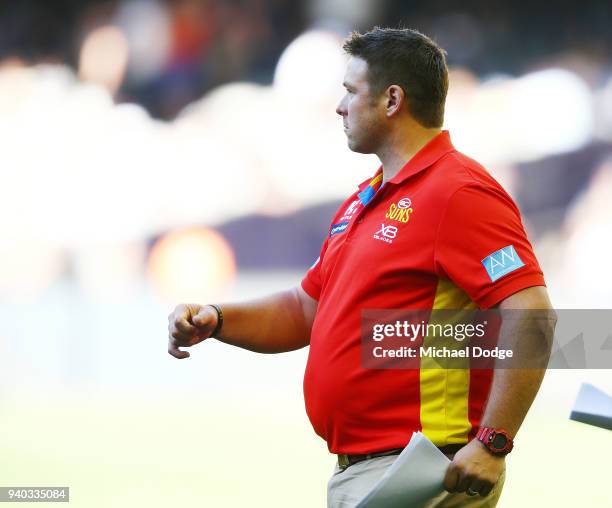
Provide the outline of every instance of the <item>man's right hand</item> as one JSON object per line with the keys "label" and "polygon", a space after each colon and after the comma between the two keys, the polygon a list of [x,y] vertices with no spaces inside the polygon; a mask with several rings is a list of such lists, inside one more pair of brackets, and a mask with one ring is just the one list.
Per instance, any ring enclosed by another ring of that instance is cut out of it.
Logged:
{"label": "man's right hand", "polygon": [[217,325],[218,316],[216,310],[212,307],[208,305],[188,304],[182,304],[177,306],[173,312],[168,316],[169,326],[168,324],[169,336],[168,353],[178,359],[189,358],[190,352],[180,350],[179,347],[190,347],[210,337]]}

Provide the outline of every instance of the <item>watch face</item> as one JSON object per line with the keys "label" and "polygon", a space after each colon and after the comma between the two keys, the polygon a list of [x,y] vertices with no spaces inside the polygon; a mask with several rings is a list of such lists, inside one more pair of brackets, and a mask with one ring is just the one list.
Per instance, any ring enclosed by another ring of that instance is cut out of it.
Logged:
{"label": "watch face", "polygon": [[507,443],[507,439],[505,435],[498,433],[497,433],[493,439],[491,443],[492,447],[499,450],[503,449],[506,445]]}

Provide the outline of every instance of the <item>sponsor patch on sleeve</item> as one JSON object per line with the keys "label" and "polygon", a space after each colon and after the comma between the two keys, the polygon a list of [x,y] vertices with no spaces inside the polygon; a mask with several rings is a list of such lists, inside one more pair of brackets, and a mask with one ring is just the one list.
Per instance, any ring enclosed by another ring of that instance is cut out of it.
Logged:
{"label": "sponsor patch on sleeve", "polygon": [[524,264],[520,258],[513,245],[509,245],[487,256],[481,261],[488,275],[493,283],[502,277],[524,266]]}
{"label": "sponsor patch on sleeve", "polygon": [[344,221],[346,222],[342,222],[334,224],[333,224],[330,230],[330,237],[335,235],[336,234],[344,233],[348,226],[349,222],[350,221]]}

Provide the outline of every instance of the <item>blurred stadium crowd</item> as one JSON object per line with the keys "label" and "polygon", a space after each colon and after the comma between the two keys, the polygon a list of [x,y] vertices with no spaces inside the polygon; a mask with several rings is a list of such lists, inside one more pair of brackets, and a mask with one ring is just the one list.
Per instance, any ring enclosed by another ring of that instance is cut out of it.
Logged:
{"label": "blurred stadium crowd", "polygon": [[[115,49],[116,80],[109,84],[120,102],[136,102],[144,106],[157,117],[171,118],[186,105],[217,85],[239,79],[257,82],[269,81],[281,51],[302,28],[299,5],[293,2],[248,0],[239,2],[211,0],[127,1],[84,1],[62,0],[57,2],[30,1],[5,3],[2,17],[0,50],[5,58],[20,57],[29,62],[66,62],[79,69],[84,44],[88,42],[96,51],[96,32],[104,42],[105,32],[97,32],[100,28],[112,26],[120,31],[105,35]],[[99,77],[100,69],[81,68],[87,77]],[[129,50],[129,64],[125,59]]]}
{"label": "blurred stadium crowd", "polygon": [[[446,121],[457,147],[483,162],[517,199],[559,307],[604,307],[612,305],[612,288],[599,282],[611,272],[606,258],[611,246],[612,207],[607,197],[612,188],[612,33],[609,1],[530,2],[529,7],[510,1],[414,2],[359,0],[189,0],[27,1],[0,3],[0,131],[2,142],[0,229],[3,240],[0,292],[3,298],[35,298],[59,279],[76,280],[81,287],[112,295],[146,278],[169,300],[188,294],[202,299],[202,284],[221,295],[239,269],[304,269],[315,258],[333,208],[357,183],[376,169],[376,159],[349,153],[334,108],[341,94],[344,60],[340,41],[352,29],[366,29],[374,24],[415,27],[433,36],[446,50],[452,71]],[[193,259],[209,259],[213,268],[203,268],[198,280],[177,268],[178,262],[194,264]]]}

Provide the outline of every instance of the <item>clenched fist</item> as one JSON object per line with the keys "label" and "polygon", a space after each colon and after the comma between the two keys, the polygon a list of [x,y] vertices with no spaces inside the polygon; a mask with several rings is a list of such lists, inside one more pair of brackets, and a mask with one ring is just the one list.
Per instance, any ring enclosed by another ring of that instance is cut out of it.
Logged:
{"label": "clenched fist", "polygon": [[491,491],[505,469],[505,458],[501,456],[494,456],[476,439],[474,439],[456,453],[446,472],[444,483],[446,490],[450,492],[465,492],[471,496],[476,495],[487,496]]}
{"label": "clenched fist", "polygon": [[169,336],[168,353],[178,359],[189,358],[190,352],[180,350],[179,347],[190,347],[210,337],[217,325],[218,321],[218,315],[216,310],[210,305],[182,304],[177,306],[173,312],[168,316],[169,326],[168,324]]}

